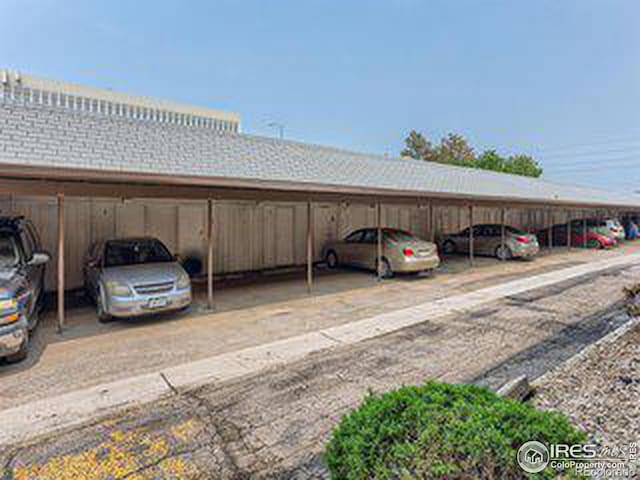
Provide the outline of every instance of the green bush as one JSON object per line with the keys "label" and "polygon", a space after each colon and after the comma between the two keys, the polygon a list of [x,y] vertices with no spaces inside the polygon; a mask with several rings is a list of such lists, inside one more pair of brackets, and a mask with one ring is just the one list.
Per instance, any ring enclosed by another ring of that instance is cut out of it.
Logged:
{"label": "green bush", "polygon": [[[497,479],[528,478],[518,465],[516,457],[518,448],[526,441],[537,440],[546,443],[583,443],[586,436],[572,426],[562,414],[538,411],[529,405],[500,397],[486,389],[471,385],[455,385],[429,382],[422,386],[408,387],[380,395],[370,394],[358,408],[345,416],[334,430],[325,454],[325,461],[334,480],[386,479]],[[548,468],[534,478],[552,478],[557,474]]]}

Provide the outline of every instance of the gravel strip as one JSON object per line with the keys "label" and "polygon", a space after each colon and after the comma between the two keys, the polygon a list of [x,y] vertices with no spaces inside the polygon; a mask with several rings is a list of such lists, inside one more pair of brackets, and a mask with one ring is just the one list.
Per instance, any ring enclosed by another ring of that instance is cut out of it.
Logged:
{"label": "gravel strip", "polygon": [[[576,356],[569,361],[535,381],[537,392],[532,401],[534,405],[540,408],[560,411],[569,417],[573,423],[591,434],[595,443],[611,448],[626,448],[633,443],[637,445],[640,438],[640,322],[636,320],[621,334],[614,333]],[[638,478],[638,471],[632,478]]]}

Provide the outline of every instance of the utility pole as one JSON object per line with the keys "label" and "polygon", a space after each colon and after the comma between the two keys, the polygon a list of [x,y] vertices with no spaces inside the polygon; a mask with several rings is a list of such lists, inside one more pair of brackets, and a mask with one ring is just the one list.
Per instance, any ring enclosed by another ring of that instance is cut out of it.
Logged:
{"label": "utility pole", "polygon": [[284,139],[284,133],[285,125],[281,123],[275,122],[271,122],[266,125],[273,128],[277,128],[279,132],[279,137],[281,140]]}

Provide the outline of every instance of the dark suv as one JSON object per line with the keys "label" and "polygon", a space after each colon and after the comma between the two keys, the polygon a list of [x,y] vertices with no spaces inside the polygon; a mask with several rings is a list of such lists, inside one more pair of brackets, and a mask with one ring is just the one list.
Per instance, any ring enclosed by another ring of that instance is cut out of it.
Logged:
{"label": "dark suv", "polygon": [[33,224],[22,217],[0,217],[0,358],[4,357],[6,361],[13,362],[21,361],[27,356],[30,333],[36,326],[43,293],[45,266],[50,260],[50,255],[42,250],[39,238]]}

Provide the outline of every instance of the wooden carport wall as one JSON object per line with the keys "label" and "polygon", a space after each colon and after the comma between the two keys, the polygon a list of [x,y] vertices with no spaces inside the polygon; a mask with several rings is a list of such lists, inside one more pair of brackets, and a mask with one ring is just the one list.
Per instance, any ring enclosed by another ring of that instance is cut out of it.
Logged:
{"label": "wooden carport wall", "polygon": [[[207,217],[208,202],[199,200],[135,199],[130,200],[76,197],[67,196],[65,201],[66,243],[66,289],[82,287],[82,256],[93,242],[113,237],[156,236],[183,258],[195,256],[203,261],[203,273],[207,264]],[[215,276],[303,265],[307,260],[307,236],[308,202],[265,202],[217,200],[212,203],[213,217],[216,223],[213,233],[215,248],[213,269]],[[312,212],[313,228],[312,249],[314,261],[318,261],[323,246],[355,228],[375,225],[375,206],[368,204],[314,202]],[[45,249],[55,253],[57,244],[56,229],[57,206],[56,197],[0,196],[0,210],[1,214],[22,215],[33,220],[42,236]],[[386,225],[413,231],[425,237],[428,231],[428,217],[426,209],[407,205],[383,205],[382,217]],[[56,279],[48,269],[46,279],[47,290],[55,289]],[[457,215],[452,227],[457,228]]]}
{"label": "wooden carport wall", "polygon": [[[150,184],[144,183],[127,183],[102,181],[54,180],[35,179],[23,174],[2,180],[0,194],[56,197],[58,206],[58,319],[60,329],[64,324],[64,246],[65,242],[64,221],[65,198],[76,197],[129,199],[134,198],[152,198],[206,200],[208,212],[207,239],[207,286],[209,306],[213,306],[212,232],[213,228],[213,202],[217,200],[234,199],[261,201],[305,201],[307,206],[307,261],[307,284],[310,292],[312,283],[313,256],[312,252],[313,224],[311,217],[313,203],[350,201],[355,203],[376,204],[378,229],[382,226],[381,204],[429,205],[430,234],[433,238],[435,231],[433,212],[436,206],[467,207],[469,211],[469,223],[473,225],[474,207],[503,208],[506,204],[513,208],[550,208],[544,204],[506,199],[486,200],[463,196],[452,198],[429,195],[419,196],[401,192],[378,190],[370,190],[368,194],[358,188],[353,189],[322,187],[317,191],[302,191],[291,188],[279,190],[268,188],[261,189],[245,187],[241,181],[236,188],[229,186],[222,187]],[[136,175],[124,175],[131,180],[143,180]],[[553,208],[568,208],[572,205],[560,204]],[[473,262],[473,248],[471,248],[469,261]],[[83,174],[74,170],[74,174]]]}

